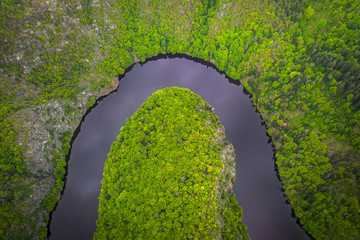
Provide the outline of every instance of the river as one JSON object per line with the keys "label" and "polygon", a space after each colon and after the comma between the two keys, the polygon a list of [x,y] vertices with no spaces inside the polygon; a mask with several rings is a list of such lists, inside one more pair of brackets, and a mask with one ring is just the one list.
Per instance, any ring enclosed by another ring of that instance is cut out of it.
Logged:
{"label": "river", "polygon": [[239,204],[243,209],[243,221],[248,228],[248,232],[252,240],[273,239],[280,240],[284,239],[298,240],[309,239],[305,232],[296,224],[296,220],[291,217],[291,207],[286,204],[281,189],[281,184],[277,178],[274,170],[273,149],[266,134],[266,130],[249,96],[244,93],[242,86],[238,86],[229,82],[226,76],[205,65],[183,58],[168,58],[149,61],[143,65],[137,64],[121,79],[118,90],[97,102],[96,106],[87,114],[80,126],[80,131],[73,143],[68,166],[68,171],[65,191],[56,209],[52,215],[50,225],[50,240],[92,239],[96,227],[96,222],[103,167],[112,143],[120,133],[120,129],[130,117],[150,95],[159,89],[171,86],[176,86],[188,88],[200,96],[215,108],[215,112],[219,117],[221,122],[225,127],[227,139],[233,144],[236,150],[237,164],[236,172],[237,176],[233,189]]}

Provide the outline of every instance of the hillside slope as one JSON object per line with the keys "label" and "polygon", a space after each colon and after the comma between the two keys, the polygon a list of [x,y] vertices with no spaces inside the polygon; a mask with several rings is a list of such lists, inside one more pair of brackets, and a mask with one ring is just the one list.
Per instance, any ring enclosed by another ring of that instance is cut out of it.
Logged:
{"label": "hillside slope", "polygon": [[113,144],[104,167],[104,175],[100,197],[99,216],[95,239],[152,239],[247,239],[246,228],[241,221],[242,211],[238,204],[232,191],[232,185],[235,175],[235,154],[233,146],[224,141],[225,132],[215,113],[211,112],[211,107],[198,96],[187,89],[172,87],[157,91],[139,108],[121,129],[121,133]]}
{"label": "hillside slope", "polygon": [[88,0],[52,1],[21,1],[5,0],[0,2],[0,92],[0,164],[1,173],[0,184],[0,238],[9,239],[46,239],[49,215],[60,196],[70,139],[81,119],[82,114],[94,103],[95,99],[116,86],[117,76],[134,63],[161,53],[184,53],[214,63],[217,68],[242,84],[252,94],[254,104],[261,113],[268,127],[276,148],[277,163],[285,191],[304,229],[316,239],[359,239],[360,212],[359,208],[360,158],[360,118],[359,103],[360,95],[359,0],[319,1],[233,1],[229,0],[217,1],[176,0],[160,1],[92,1]]}

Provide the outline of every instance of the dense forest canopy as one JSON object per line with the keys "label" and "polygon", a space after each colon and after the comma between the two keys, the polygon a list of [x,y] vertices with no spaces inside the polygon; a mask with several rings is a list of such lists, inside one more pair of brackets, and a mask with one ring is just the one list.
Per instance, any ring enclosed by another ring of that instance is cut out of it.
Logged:
{"label": "dense forest canopy", "polygon": [[[0,2],[0,73],[1,84],[0,113],[0,203],[0,238],[7,239],[46,238],[49,213],[59,198],[63,183],[65,157],[69,150],[70,138],[85,109],[91,106],[97,97],[113,86],[118,75],[135,62],[163,53],[183,53],[209,61],[233,79],[239,81],[252,94],[254,104],[263,116],[276,147],[277,163],[285,191],[303,228],[316,239],[359,239],[360,213],[359,207],[360,155],[360,91],[359,87],[360,67],[359,31],[360,25],[360,0],[291,1],[259,0],[255,1],[235,0],[212,1],[204,0],[122,1],[118,0],[106,1],[77,0],[39,1],[4,0]],[[32,149],[37,143],[41,158]],[[44,164],[49,167],[44,171],[38,171]],[[43,164],[36,164],[40,158]]]}
{"label": "dense forest canopy", "polygon": [[232,145],[224,141],[225,133],[217,116],[211,110],[211,106],[205,102],[198,96],[187,89],[172,87],[157,91],[134,114],[121,129],[121,133],[113,144],[104,168],[104,175],[100,197],[99,216],[97,223],[98,228],[94,239],[247,239],[246,228],[241,221],[242,212],[231,189],[235,173],[235,154]]}

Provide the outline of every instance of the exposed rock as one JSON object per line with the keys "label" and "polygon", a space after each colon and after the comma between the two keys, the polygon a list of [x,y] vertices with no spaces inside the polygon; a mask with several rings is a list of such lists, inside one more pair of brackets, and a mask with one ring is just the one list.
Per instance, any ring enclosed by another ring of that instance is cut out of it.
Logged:
{"label": "exposed rock", "polygon": [[34,181],[33,185],[31,187],[32,192],[30,196],[26,201],[25,203],[26,207],[25,216],[28,217],[32,215],[40,206],[40,205],[45,197],[51,192],[51,188],[55,183],[54,177],[53,176],[49,176],[40,180]]}
{"label": "exposed rock", "polygon": [[[23,115],[24,125],[29,130],[22,135],[29,140],[24,142],[27,148],[26,152],[28,159],[28,164],[32,173],[40,178],[51,176],[56,163],[52,160],[52,156],[51,152],[55,150],[61,152],[62,143],[60,138],[66,133],[70,131],[71,135],[79,124],[86,105],[88,100],[92,95],[88,93],[84,92],[79,95],[79,102],[62,102],[56,101],[43,105],[27,109],[19,114]],[[70,113],[66,113],[66,108],[72,109]]]}
{"label": "exposed rock", "polygon": [[[22,204],[23,214],[28,220],[24,227],[29,235],[33,236],[33,239],[39,239],[37,235],[41,227],[46,227],[48,223],[49,212],[40,206],[44,199],[51,193],[56,181],[54,172],[58,159],[54,157],[54,152],[58,152],[61,158],[65,158],[62,152],[63,144],[68,144],[73,133],[80,123],[82,116],[85,112],[89,100],[95,96],[87,92],[82,92],[78,97],[78,102],[62,102],[56,101],[19,112],[17,118],[22,120],[22,124],[27,130],[22,132],[19,138],[19,144],[25,146],[27,161],[32,176],[24,180],[24,184],[30,184],[31,194],[24,200],[19,199],[16,201]],[[61,139],[67,132],[69,137],[62,142]],[[70,109],[67,113],[66,108]]]}

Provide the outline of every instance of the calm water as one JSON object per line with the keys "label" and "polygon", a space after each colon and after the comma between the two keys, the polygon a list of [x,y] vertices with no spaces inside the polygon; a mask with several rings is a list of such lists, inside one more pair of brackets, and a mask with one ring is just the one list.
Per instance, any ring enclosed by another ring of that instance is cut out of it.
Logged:
{"label": "calm water", "polygon": [[216,113],[225,127],[227,138],[235,147],[237,159],[237,177],[234,187],[236,197],[244,212],[243,221],[247,225],[249,234],[252,239],[300,240],[309,238],[291,216],[291,208],[285,204],[280,183],[276,177],[274,170],[273,152],[264,127],[261,123],[260,116],[252,105],[250,98],[243,93],[242,87],[229,83],[225,76],[220,74],[213,69],[186,59],[174,58],[176,59],[162,59],[148,62],[142,66],[138,64],[121,80],[118,91],[111,94],[99,102],[86,117],[82,123],[80,132],[73,143],[69,163],[66,189],[53,215],[50,225],[51,234],[49,239],[56,240],[66,240],[92,239],[96,226],[98,203],[98,197],[100,193],[103,166],[112,143],[120,132],[120,127],[124,125],[127,120],[153,92],[169,86],[176,86],[188,88],[200,96],[215,108]]}

